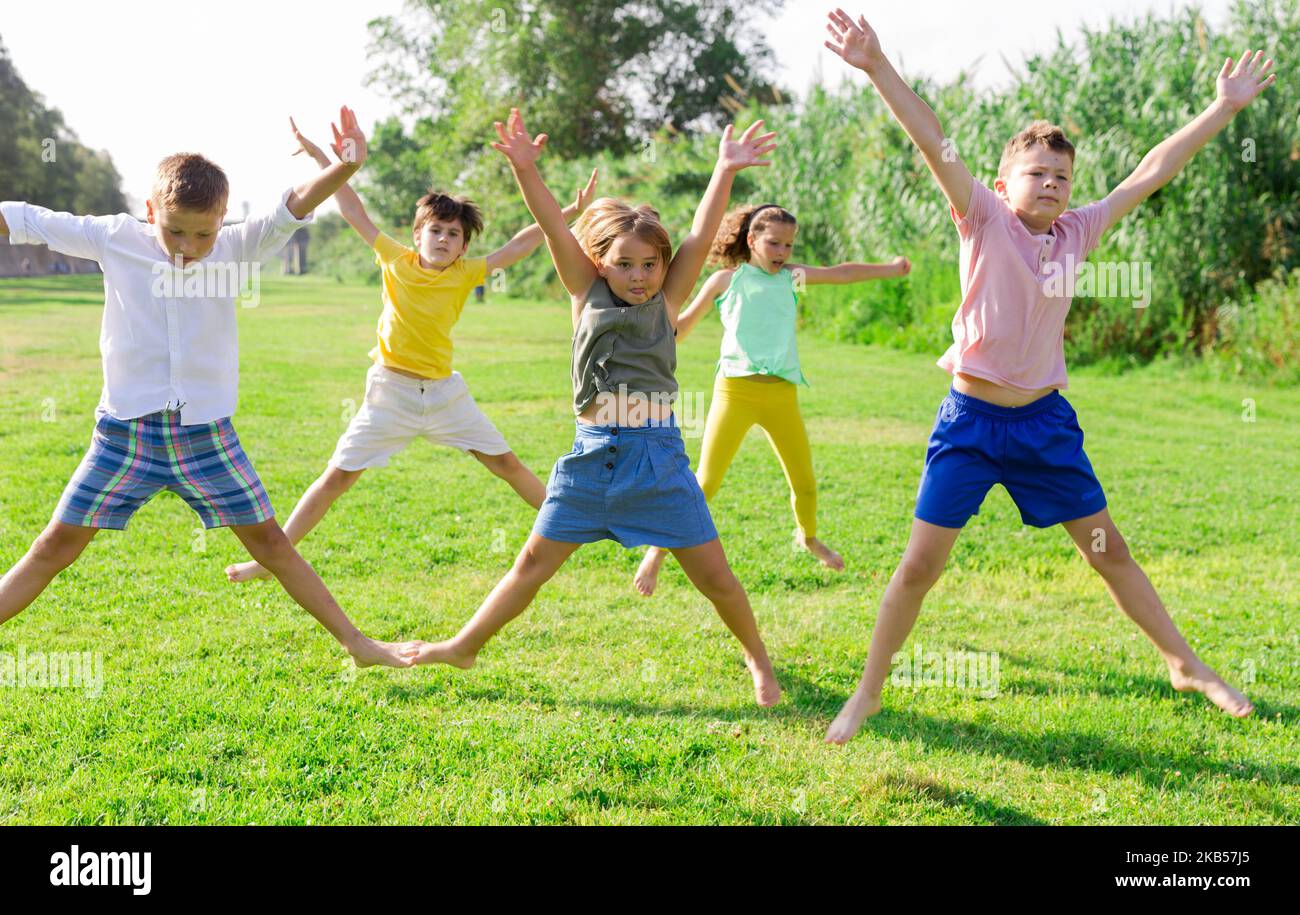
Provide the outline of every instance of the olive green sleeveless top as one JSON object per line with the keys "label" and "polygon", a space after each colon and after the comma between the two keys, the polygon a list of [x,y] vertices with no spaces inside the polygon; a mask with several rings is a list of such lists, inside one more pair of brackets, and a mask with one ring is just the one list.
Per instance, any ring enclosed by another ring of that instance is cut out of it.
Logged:
{"label": "olive green sleeveless top", "polygon": [[574,412],[579,415],[599,393],[635,393],[670,404],[677,400],[675,329],[669,320],[662,290],[643,304],[629,304],[616,297],[603,277],[598,277],[588,292],[573,338],[571,370]]}

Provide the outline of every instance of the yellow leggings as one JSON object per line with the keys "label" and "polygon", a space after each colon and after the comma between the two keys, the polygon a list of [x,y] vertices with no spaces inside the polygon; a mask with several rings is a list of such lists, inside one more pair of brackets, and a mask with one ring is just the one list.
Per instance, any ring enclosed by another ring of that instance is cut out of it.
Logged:
{"label": "yellow leggings", "polygon": [[724,377],[718,374],[705,427],[703,446],[697,478],[706,499],[711,499],[720,486],[726,471],[750,428],[756,424],[763,429],[781,464],[791,492],[791,501],[800,531],[808,538],[816,535],[816,486],[806,429],[798,405],[796,384],[771,376]]}

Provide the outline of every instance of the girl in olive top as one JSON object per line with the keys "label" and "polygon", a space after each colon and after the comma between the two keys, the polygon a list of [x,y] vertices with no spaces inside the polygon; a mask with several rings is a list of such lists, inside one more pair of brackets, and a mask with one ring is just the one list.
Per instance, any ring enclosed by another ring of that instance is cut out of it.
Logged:
{"label": "girl in olive top", "polygon": [[[712,259],[729,267],[712,275],[678,321],[678,339],[683,339],[717,300],[724,331],[714,393],[706,423],[698,480],[705,497],[711,500],[749,429],[756,424],[763,428],[784,470],[797,523],[796,542],[832,569],[843,569],[843,559],[816,537],[816,486],[806,429],[798,406],[796,386],[809,384],[801,371],[796,344],[797,288],[799,284],[853,283],[870,279],[904,276],[911,266],[902,256],[887,264],[846,263],[831,267],[811,267],[789,263],[797,226],[795,216],[777,205],[743,206],[728,214],[711,250]],[[658,544],[649,550],[636,575],[634,585],[642,595],[652,594],[666,553]]]}
{"label": "girl in olive top", "polygon": [[571,297],[573,407],[576,418],[574,449],[555,464],[533,531],[511,570],[454,638],[438,643],[414,643],[407,650],[416,663],[446,663],[469,668],[488,639],[529,605],[539,589],[582,543],[611,538],[625,546],[659,544],[672,550],[694,585],[712,602],[720,617],[742,644],[758,704],[768,706],[779,700],[780,690],[745,593],[727,563],[701,489],[690,469],[672,407],[677,395],[675,341],[676,316],[695,285],[725,211],[735,173],[746,167],[769,164],[760,157],[774,148],[773,134],[758,135],[759,121],[735,141],[729,125],[723,135],[716,166],[688,236],[674,255],[669,238],[654,209],[605,198],[595,201],[571,231],[535,166],[547,137],[530,138],[516,109],[507,126],[495,125],[501,141],[492,145],[507,157],[530,211],[542,228],[559,275]]}

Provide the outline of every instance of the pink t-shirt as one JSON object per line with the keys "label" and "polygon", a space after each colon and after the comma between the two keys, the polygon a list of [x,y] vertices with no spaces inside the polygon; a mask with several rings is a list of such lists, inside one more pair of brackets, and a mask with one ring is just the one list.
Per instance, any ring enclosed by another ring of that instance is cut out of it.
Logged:
{"label": "pink t-shirt", "polygon": [[1048,294],[1059,288],[1073,288],[1049,280],[1068,276],[1072,281],[1075,269],[1096,246],[1108,218],[1108,205],[1103,201],[1062,213],[1045,235],[1032,235],[1002,198],[976,179],[972,181],[971,198],[964,219],[949,208],[961,238],[960,259],[963,298],[952,323],[954,341],[937,364],[954,375],[960,372],[1027,393],[1049,387],[1066,389],[1067,377],[1063,349],[1064,323],[1072,301],[1071,295]]}

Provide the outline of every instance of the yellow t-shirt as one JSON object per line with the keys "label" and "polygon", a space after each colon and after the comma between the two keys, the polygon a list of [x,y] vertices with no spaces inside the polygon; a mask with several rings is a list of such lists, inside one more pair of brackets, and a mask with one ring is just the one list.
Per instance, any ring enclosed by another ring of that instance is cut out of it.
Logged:
{"label": "yellow t-shirt", "polygon": [[452,345],[450,333],[473,289],[486,280],[486,258],[462,258],[441,271],[426,269],[420,265],[418,251],[403,245],[381,231],[374,241],[375,258],[382,271],[383,305],[377,328],[378,342],[369,356],[381,365],[398,368],[434,379],[449,377],[452,371]]}

